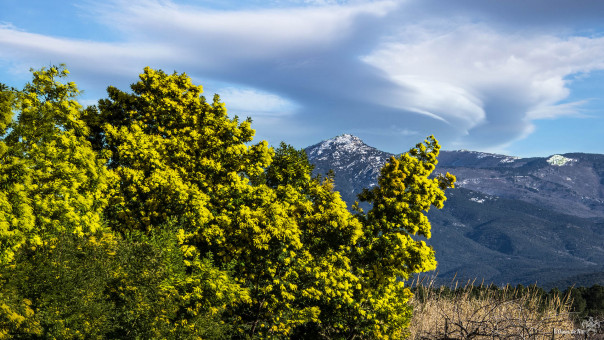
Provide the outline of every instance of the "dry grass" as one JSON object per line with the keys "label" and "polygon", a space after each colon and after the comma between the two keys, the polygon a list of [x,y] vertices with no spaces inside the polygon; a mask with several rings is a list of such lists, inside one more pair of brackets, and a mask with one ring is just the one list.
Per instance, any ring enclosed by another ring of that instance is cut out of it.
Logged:
{"label": "dry grass", "polygon": [[571,331],[575,328],[569,311],[570,301],[559,297],[543,301],[535,289],[526,291],[522,294],[513,288],[495,289],[474,289],[474,283],[470,282],[461,289],[453,288],[456,294],[450,294],[444,289],[432,289],[432,284],[418,286],[414,297],[411,302],[414,308],[414,315],[411,322],[410,331],[412,340],[427,339],[553,339],[575,339],[575,335],[554,330]]}

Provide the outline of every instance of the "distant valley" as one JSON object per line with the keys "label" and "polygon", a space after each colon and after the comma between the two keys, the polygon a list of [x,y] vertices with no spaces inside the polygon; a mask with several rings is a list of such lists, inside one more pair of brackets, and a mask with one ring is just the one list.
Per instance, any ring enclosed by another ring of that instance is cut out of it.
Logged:
{"label": "distant valley", "polygon": [[[539,158],[521,158],[461,150],[457,151],[441,151],[436,173],[450,172],[457,177],[456,188],[448,191],[444,210],[432,209],[427,213],[433,228],[432,238],[427,242],[435,248],[438,262],[437,279],[440,283],[449,283],[454,278],[462,282],[475,279],[487,283],[536,284],[549,288],[556,286],[604,284],[604,155],[575,153]],[[309,159],[315,166],[315,173],[326,174],[331,168],[334,172],[336,188],[350,207],[363,188],[374,186],[381,167],[392,155],[367,145],[356,136],[342,135],[305,148]]]}

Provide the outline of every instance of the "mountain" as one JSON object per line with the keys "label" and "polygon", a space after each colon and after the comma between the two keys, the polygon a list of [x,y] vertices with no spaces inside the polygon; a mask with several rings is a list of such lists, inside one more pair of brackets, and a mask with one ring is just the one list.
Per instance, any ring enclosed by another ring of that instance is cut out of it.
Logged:
{"label": "mountain", "polygon": [[[461,281],[476,279],[480,282],[500,284],[538,284],[545,287],[578,283],[604,284],[604,188],[604,155],[574,153],[541,158],[523,158],[461,150],[457,151],[441,151],[435,173],[449,172],[457,176],[456,188],[448,191],[444,210],[430,209],[428,216],[432,224],[433,236],[428,242],[435,248],[438,262],[437,281],[448,284],[454,278]],[[392,155],[369,146],[356,136],[345,134],[305,148],[311,163],[315,164],[315,173],[326,174],[330,169],[334,171],[336,188],[350,207],[362,189],[376,185],[380,169]]]}

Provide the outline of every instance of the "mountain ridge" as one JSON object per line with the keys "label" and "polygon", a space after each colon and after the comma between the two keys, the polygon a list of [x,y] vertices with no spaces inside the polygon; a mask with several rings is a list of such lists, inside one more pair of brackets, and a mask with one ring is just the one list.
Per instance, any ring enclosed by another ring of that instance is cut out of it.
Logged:
{"label": "mountain ridge", "polygon": [[[545,286],[568,281],[574,277],[602,279],[602,275],[590,275],[604,270],[604,155],[577,153],[525,158],[463,150],[441,151],[435,173],[450,172],[458,177],[457,188],[447,192],[448,199],[443,210],[431,209],[427,214],[432,224],[433,238],[427,241],[435,248],[439,265],[439,281],[445,282],[455,277],[460,280],[477,278],[498,284],[527,284],[539,282]],[[381,167],[393,154],[373,148],[354,135],[344,134],[310,146],[305,149],[311,163],[315,165],[315,174],[324,174],[333,169],[336,188],[350,207],[362,189],[374,186]],[[364,209],[371,208],[365,204]]]}

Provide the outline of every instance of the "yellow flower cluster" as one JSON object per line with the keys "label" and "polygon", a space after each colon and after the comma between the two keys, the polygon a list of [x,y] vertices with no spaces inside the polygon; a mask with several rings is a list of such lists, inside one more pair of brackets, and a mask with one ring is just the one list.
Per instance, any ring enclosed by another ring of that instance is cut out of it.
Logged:
{"label": "yellow flower cluster", "polygon": [[[392,339],[403,336],[412,312],[407,304],[411,294],[402,281],[412,273],[435,269],[434,251],[414,235],[430,237],[430,224],[424,213],[432,206],[441,208],[445,199],[444,189],[454,186],[454,176],[429,177],[434,169],[440,146],[432,136],[400,157],[393,157],[382,169],[378,186],[359,196],[374,207],[368,212],[351,213],[334,188],[333,178],[314,177],[305,153],[283,143],[275,150],[264,141],[254,144],[251,121],[230,117],[217,94],[209,104],[202,95],[202,87],[193,84],[187,74],[169,74],[146,67],[129,94],[109,86],[107,98],[84,110],[74,99],[78,92],[75,84],[58,82],[68,71],[55,67],[34,72],[34,79],[22,92],[0,87],[0,129],[12,128],[0,144],[0,269],[8,267],[18,257],[39,265],[48,263],[37,255],[47,251],[51,267],[68,274],[78,269],[60,256],[74,254],[71,261],[94,267],[99,262],[87,261],[92,254],[107,261],[106,276],[75,279],[106,284],[103,292],[90,291],[78,297],[78,306],[93,306],[102,316],[105,309],[116,312],[114,325],[103,316],[89,322],[69,315],[56,304],[42,305],[40,301],[22,300],[0,305],[0,336],[26,327],[32,334],[49,325],[26,322],[58,312],[52,333],[65,338],[87,337],[129,324],[150,337],[197,337],[221,329],[234,337],[269,338],[330,336]],[[76,248],[63,250],[62,241],[77,243]],[[15,110],[20,113],[17,121],[9,124]],[[0,275],[0,296],[6,288]],[[63,282],[60,274],[49,282]],[[55,299],[66,299],[59,290]],[[149,263],[134,256],[135,251]]]}

